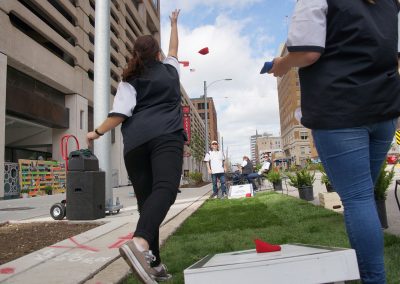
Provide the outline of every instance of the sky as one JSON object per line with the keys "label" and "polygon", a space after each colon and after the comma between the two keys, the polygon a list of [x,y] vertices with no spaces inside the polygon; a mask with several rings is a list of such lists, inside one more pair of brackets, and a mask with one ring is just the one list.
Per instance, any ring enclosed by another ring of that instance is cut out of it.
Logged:
{"label": "sky", "polygon": [[[265,132],[280,136],[280,125],[278,99],[276,80],[272,75],[260,75],[259,73],[265,61],[270,61],[277,55],[281,44],[285,42],[287,34],[287,26],[294,8],[295,0],[161,0],[161,43],[164,53],[168,52],[170,29],[169,15],[174,8],[181,8],[181,13],[179,19],[179,61],[190,61],[190,67],[185,68],[181,67],[181,82],[190,98],[197,98],[203,95],[203,82],[207,81],[208,89],[208,96],[213,98],[216,106],[218,121],[218,130],[224,142],[224,151],[228,150],[228,155],[232,162],[240,162],[245,154],[250,156],[250,136],[255,135],[256,129],[260,135]],[[210,53],[204,56],[197,52],[204,47],[209,47]],[[232,78],[232,81],[222,81],[209,85],[218,79]],[[190,72],[190,68],[195,69],[195,72]]]}

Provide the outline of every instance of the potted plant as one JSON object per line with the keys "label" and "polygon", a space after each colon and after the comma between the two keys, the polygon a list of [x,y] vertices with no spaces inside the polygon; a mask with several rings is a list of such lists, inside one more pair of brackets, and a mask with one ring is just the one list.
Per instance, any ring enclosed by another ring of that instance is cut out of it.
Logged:
{"label": "potted plant", "polygon": [[282,177],[280,171],[276,169],[269,171],[267,175],[266,176],[267,180],[271,182],[275,191],[282,191]]}
{"label": "potted plant", "polygon": [[327,190],[327,192],[335,192],[330,181],[322,164],[323,163],[320,163],[317,168],[321,173],[321,184],[324,184]]}
{"label": "potted plant", "polygon": [[46,186],[44,189],[47,195],[52,195],[53,188],[50,186]]}
{"label": "potted plant", "polygon": [[289,182],[290,185],[296,187],[299,191],[299,198],[307,201],[311,201],[314,200],[313,185],[313,184],[315,180],[315,172],[310,172],[307,167],[304,168],[296,171],[294,175],[290,174],[288,174]]}
{"label": "potted plant", "polygon": [[391,170],[386,170],[387,162],[388,161],[384,161],[375,184],[374,191],[376,205],[378,213],[382,228],[388,228],[387,216],[386,211],[386,207],[385,203],[387,195],[387,191],[393,179],[394,175],[394,166],[392,166]]}

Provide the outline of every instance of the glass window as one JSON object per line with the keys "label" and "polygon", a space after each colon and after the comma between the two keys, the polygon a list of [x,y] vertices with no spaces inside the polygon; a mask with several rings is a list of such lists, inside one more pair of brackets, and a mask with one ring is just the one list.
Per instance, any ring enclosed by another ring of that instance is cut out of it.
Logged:
{"label": "glass window", "polygon": [[303,140],[307,140],[308,138],[308,132],[307,131],[304,131],[300,132],[300,139]]}

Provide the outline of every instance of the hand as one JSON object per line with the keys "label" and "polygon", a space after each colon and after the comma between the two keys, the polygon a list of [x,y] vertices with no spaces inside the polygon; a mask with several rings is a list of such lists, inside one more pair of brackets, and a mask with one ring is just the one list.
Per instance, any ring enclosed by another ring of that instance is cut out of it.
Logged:
{"label": "hand", "polygon": [[211,174],[212,174],[212,173],[211,169],[208,169],[208,173]]}
{"label": "hand", "polygon": [[180,9],[176,9],[172,12],[171,16],[169,16],[171,23],[171,25],[176,25],[177,23],[180,11]]}
{"label": "hand", "polygon": [[287,64],[285,64],[285,62],[284,58],[280,57],[276,57],[278,58],[275,58],[273,62],[274,62],[272,69],[267,73],[272,74],[276,77],[281,77],[285,75],[290,69],[290,66],[287,66]]}
{"label": "hand", "polygon": [[92,141],[98,139],[100,136],[93,131],[88,133],[87,132],[86,141],[88,146],[90,146],[92,143]]}

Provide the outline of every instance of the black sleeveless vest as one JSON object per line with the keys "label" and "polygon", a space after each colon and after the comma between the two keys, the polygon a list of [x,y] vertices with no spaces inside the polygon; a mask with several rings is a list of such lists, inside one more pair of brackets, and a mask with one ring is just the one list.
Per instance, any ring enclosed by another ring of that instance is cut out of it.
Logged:
{"label": "black sleeveless vest", "polygon": [[243,167],[242,172],[244,174],[248,174],[253,173],[253,165],[251,161],[247,161],[247,165]]}
{"label": "black sleeveless vest", "polygon": [[130,151],[156,137],[166,134],[172,133],[183,129],[183,118],[181,108],[181,101],[179,75],[176,69],[171,65],[157,61],[153,61],[146,64],[145,72],[139,77],[128,81],[135,89],[137,93],[137,103],[131,117],[125,120],[122,124],[121,130],[123,135],[124,147],[124,156]]}
{"label": "black sleeveless vest", "polygon": [[299,73],[301,89],[302,125],[312,129],[329,129],[353,127],[392,119],[400,116],[400,77],[398,71],[398,18],[399,6],[396,0],[378,0],[375,5],[368,4],[363,0],[327,0],[328,7],[327,18],[327,30],[325,51],[317,62],[310,66],[299,69]]}

